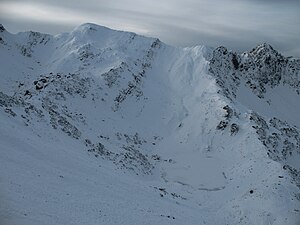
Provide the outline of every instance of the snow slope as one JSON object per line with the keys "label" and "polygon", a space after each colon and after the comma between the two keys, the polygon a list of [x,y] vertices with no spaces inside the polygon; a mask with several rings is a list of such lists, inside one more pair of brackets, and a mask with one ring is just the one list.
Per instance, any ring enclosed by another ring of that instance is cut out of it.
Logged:
{"label": "snow slope", "polygon": [[[180,48],[169,46],[157,39],[144,37],[132,33],[113,30],[93,24],[83,24],[71,32],[54,36],[32,32],[12,34],[0,26],[0,121],[0,168],[0,218],[1,224],[199,224],[287,224],[296,225],[300,223],[299,172],[300,168],[299,147],[299,88],[295,81],[299,81],[299,66],[294,69],[294,80],[273,86],[261,84],[266,90],[258,94],[247,86],[247,81],[260,82],[260,78],[245,72],[237,75],[241,81],[237,84],[233,73],[237,74],[233,54],[239,63],[253,60],[249,54],[238,55],[223,48],[213,49],[203,46]],[[254,61],[266,56],[268,52],[254,55]],[[289,58],[285,64],[279,66],[294,65]],[[268,46],[260,46],[264,52]]]}

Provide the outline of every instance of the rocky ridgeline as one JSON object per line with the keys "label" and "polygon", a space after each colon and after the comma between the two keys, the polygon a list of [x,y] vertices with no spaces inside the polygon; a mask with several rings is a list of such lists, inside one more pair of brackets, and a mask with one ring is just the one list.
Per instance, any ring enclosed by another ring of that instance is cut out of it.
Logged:
{"label": "rocky ridgeline", "polygon": [[[32,57],[34,52],[34,50],[38,45],[42,45],[44,46],[49,42],[52,40],[52,36],[47,34],[43,34],[38,32],[28,31],[30,32],[24,32],[23,35],[25,36],[26,40],[25,42],[21,43],[14,43],[14,45],[8,44],[9,40],[6,40],[7,36],[6,38],[5,35],[0,35],[0,44],[9,46],[8,47],[8,48],[16,47],[20,53],[21,54],[26,57]],[[6,30],[2,24],[0,24],[0,34],[5,32]]]}
{"label": "rocky ridgeline", "polygon": [[[128,82],[126,86],[119,91],[119,93],[114,100],[115,103],[113,107],[113,111],[117,111],[119,108],[121,103],[129,96],[135,96],[138,101],[143,95],[142,89],[141,88],[143,79],[146,75],[146,71],[151,68],[151,64],[155,56],[156,51],[161,47],[161,41],[157,38],[151,45],[147,52],[146,53],[143,58],[139,59],[134,62],[135,68],[136,69],[133,69],[127,68],[128,72],[131,74],[131,78]],[[113,83],[115,83],[116,82],[119,77],[120,79],[119,73],[123,72],[126,70],[127,65],[126,63],[122,63],[120,67],[117,69],[120,71],[113,71],[112,73],[108,74],[105,75],[106,80],[114,81]],[[107,85],[111,84],[111,81],[110,83]]]}
{"label": "rocky ridgeline", "polygon": [[[73,125],[74,121],[84,123],[85,119],[82,114],[75,112],[71,112],[63,102],[69,96],[79,95],[83,98],[85,98],[88,91],[87,87],[90,81],[89,79],[81,78],[75,74],[70,74],[66,75],[60,74],[53,74],[52,73],[45,75],[41,75],[39,79],[33,81],[29,86],[19,82],[18,89],[13,96],[9,96],[1,92],[0,95],[0,107],[2,107],[6,113],[8,113],[14,117],[19,116],[23,119],[26,126],[32,125],[35,122],[47,122],[55,129],[60,128],[63,132],[72,137],[78,139],[81,137],[81,133],[77,127]],[[50,121],[47,121],[48,117]]]}
{"label": "rocky ridgeline", "polygon": [[212,58],[210,61],[210,73],[217,78],[217,82],[222,89],[224,94],[231,99],[236,97],[237,90],[240,85],[244,85],[260,98],[264,98],[267,88],[273,88],[281,84],[284,85],[288,85],[298,94],[300,94],[300,60],[296,59],[290,59],[283,56],[267,44],[262,44],[248,52],[242,54],[238,54],[228,50],[224,47],[219,47],[214,50]]}
{"label": "rocky ridgeline", "polygon": [[252,112],[250,116],[250,120],[254,123],[253,128],[255,129],[259,139],[266,147],[268,151],[267,153],[270,158],[274,160],[282,163],[284,169],[288,169],[291,173],[298,186],[300,187],[300,171],[292,167],[289,162],[295,155],[300,154],[300,131],[298,127],[292,126],[287,123],[276,118],[272,118],[268,120],[254,112]]}
{"label": "rocky ridgeline", "polygon": [[[96,85],[94,80],[90,77],[84,77],[79,74],[74,74],[51,73],[42,75],[38,79],[34,80],[29,84],[19,82],[18,89],[12,96],[10,96],[0,91],[0,109],[10,116],[23,121],[26,126],[34,127],[36,123],[45,123],[56,130],[58,129],[70,137],[76,139],[81,142],[86,146],[86,150],[93,156],[101,158],[110,161],[120,169],[125,169],[131,171],[136,174],[151,174],[155,161],[152,156],[142,153],[141,146],[149,142],[149,146],[153,145],[156,139],[148,141],[140,137],[137,133],[133,135],[116,133],[115,137],[111,140],[110,138],[103,135],[98,135],[98,140],[91,141],[81,128],[87,126],[86,121],[86,117],[82,113],[72,110],[67,104],[70,98],[81,98],[96,101],[99,97],[99,93],[94,93],[90,90],[97,90],[101,92],[102,88],[91,88],[92,85]],[[117,140],[119,147],[110,148],[110,142]]]}
{"label": "rocky ridgeline", "polygon": [[130,72],[129,66],[124,62],[123,61],[120,65],[120,66],[110,69],[109,71],[104,73],[101,75],[104,79],[106,81],[106,85],[110,88],[114,86],[115,85],[119,85],[119,79],[121,78],[121,74],[125,72],[126,69]]}
{"label": "rocky ridgeline", "polygon": [[37,32],[36,32],[31,31],[26,33],[28,36],[28,42],[23,45],[18,45],[18,47],[20,50],[21,54],[27,57],[32,57],[33,51],[34,53],[34,48],[38,45],[45,45],[51,40],[51,36],[46,34],[44,34]]}
{"label": "rocky ridgeline", "polygon": [[[146,75],[146,71],[151,68],[152,61],[153,61],[157,50],[161,47],[162,43],[159,39],[155,39],[149,45],[148,50],[147,48],[141,57],[131,60],[123,61],[118,65],[112,68],[108,71],[99,75],[104,79],[106,86],[110,89],[110,93],[116,93],[112,107],[111,107],[113,111],[118,111],[121,105],[129,96],[136,98],[136,100],[142,99],[143,93],[141,86]],[[78,59],[81,61],[79,71],[89,70],[91,65],[96,65],[101,62],[105,61],[104,55],[117,54],[111,52],[114,50],[109,47],[101,49],[95,47],[90,43],[81,46],[77,49]],[[127,40],[123,40],[129,45],[135,40],[136,34],[130,34]],[[126,46],[121,46],[119,47],[126,52]],[[85,27],[85,30],[90,31],[90,27]]]}
{"label": "rocky ridgeline", "polygon": [[[262,44],[248,52],[238,54],[228,50],[224,47],[219,47],[214,50],[212,58],[210,61],[210,67],[209,71],[216,79],[217,84],[221,87],[221,93],[234,102],[237,95],[237,91],[239,87],[244,86],[248,88],[259,98],[264,98],[268,88],[274,88],[280,85],[287,85],[299,95],[300,89],[300,60],[287,58],[283,56],[267,44]],[[267,152],[270,158],[283,164],[284,168],[289,170],[297,183],[300,187],[300,171],[289,164],[290,159],[295,155],[300,153],[300,132],[299,128],[277,118],[267,119],[255,112],[252,112],[250,118],[260,141],[266,146]],[[231,134],[235,134],[238,130],[238,125],[231,122],[235,110],[226,105],[223,109],[227,112],[224,119],[217,126],[217,130],[224,130],[229,128]]]}
{"label": "rocky ridgeline", "polygon": [[101,157],[107,160],[109,160],[113,162],[117,167],[117,168],[130,170],[134,172],[134,173],[138,175],[141,174],[151,174],[154,167],[151,163],[149,159],[148,155],[142,154],[139,150],[135,145],[123,146],[121,148],[119,152],[112,151],[105,147],[105,145],[100,142],[93,144],[89,139],[85,139],[85,143],[88,148],[88,152],[92,153],[96,158],[100,156]]}
{"label": "rocky ridgeline", "polygon": [[[117,132],[115,135],[109,136],[99,135],[98,137],[100,141],[95,143],[89,139],[84,140],[85,144],[88,148],[88,152],[96,157],[96,158],[101,157],[105,159],[113,162],[117,167],[117,168],[130,170],[131,171],[138,175],[142,174],[151,175],[154,168],[154,164],[158,163],[160,160],[157,159],[158,155],[153,155],[143,154],[141,150],[143,149],[143,153],[149,147],[150,141],[154,145],[159,140],[159,136],[154,136],[153,139],[148,139],[141,137],[139,133],[131,134]],[[119,149],[116,149],[116,147],[110,148],[106,146],[119,146]]]}
{"label": "rocky ridgeline", "polygon": [[213,51],[213,55],[211,60],[210,61],[210,66],[209,70],[210,72],[216,79],[217,84],[222,88],[223,94],[227,97],[231,99],[236,97],[236,95],[237,89],[240,84],[240,77],[237,70],[239,63],[238,55],[235,53],[228,51],[224,46],[223,48],[222,46],[217,48]]}
{"label": "rocky ridgeline", "polygon": [[[90,65],[96,65],[101,62],[105,61],[105,55],[115,54],[111,48],[107,47],[102,49],[96,48],[91,43],[75,46],[77,58],[79,62],[79,70],[75,73],[54,73],[43,74],[33,80],[27,80],[17,81],[18,86],[14,94],[10,96],[0,92],[0,108],[10,116],[20,120],[24,122],[26,126],[34,127],[38,123],[45,123],[54,129],[59,130],[70,137],[76,139],[81,142],[86,146],[86,150],[93,156],[109,160],[118,167],[130,170],[137,174],[150,174],[156,161],[154,158],[143,153],[140,146],[148,144],[143,149],[153,146],[154,141],[143,141],[136,135],[132,136],[128,134],[124,134],[124,138],[116,137],[119,141],[118,147],[112,147],[109,138],[103,139],[104,134],[99,136],[98,141],[87,136],[82,128],[88,126],[86,123],[86,117],[80,112],[76,111],[69,105],[69,100],[81,98],[101,104],[108,101],[113,111],[117,111],[128,97],[138,100],[143,96],[142,88],[143,80],[146,76],[146,71],[150,68],[155,56],[157,50],[161,47],[161,43],[159,39],[154,39],[139,58],[121,62],[118,66],[112,68],[107,72],[100,74],[101,80],[96,80],[88,74],[90,69]],[[51,40],[50,36],[41,34],[37,32],[25,32],[26,42],[16,46],[22,55],[26,57],[35,57],[35,47],[39,45],[45,45]],[[130,34],[128,44],[134,41],[136,34]],[[89,32],[96,31],[92,29],[83,28]]]}

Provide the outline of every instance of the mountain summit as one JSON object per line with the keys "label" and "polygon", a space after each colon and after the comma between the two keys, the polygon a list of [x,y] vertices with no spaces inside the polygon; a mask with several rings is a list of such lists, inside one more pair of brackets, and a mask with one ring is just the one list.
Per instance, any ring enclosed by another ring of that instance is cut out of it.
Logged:
{"label": "mountain summit", "polygon": [[83,24],[72,31],[54,36],[31,31],[11,35],[0,25],[0,120],[1,166],[0,181],[1,189],[0,220],[6,224],[235,224],[250,225],[254,224],[297,225],[300,221],[300,155],[299,60],[284,57],[268,44],[259,45],[251,51],[240,54],[221,47],[215,49],[204,46],[181,48],[166,45],[158,39],[141,36],[134,33],[113,30],[93,24]]}

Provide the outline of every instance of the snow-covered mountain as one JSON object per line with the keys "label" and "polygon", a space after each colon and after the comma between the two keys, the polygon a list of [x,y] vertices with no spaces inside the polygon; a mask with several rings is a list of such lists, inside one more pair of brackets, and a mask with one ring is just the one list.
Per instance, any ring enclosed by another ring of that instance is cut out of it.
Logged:
{"label": "snow-covered mountain", "polygon": [[113,30],[93,24],[83,24],[71,32],[53,36],[36,32],[10,33],[0,26],[0,153],[0,218],[1,224],[151,224],[255,224],[300,225],[300,94],[300,60],[285,57],[265,43],[248,52],[238,54],[221,47],[214,49],[203,46],[180,48],[169,46],[157,39],[144,37],[132,33]]}

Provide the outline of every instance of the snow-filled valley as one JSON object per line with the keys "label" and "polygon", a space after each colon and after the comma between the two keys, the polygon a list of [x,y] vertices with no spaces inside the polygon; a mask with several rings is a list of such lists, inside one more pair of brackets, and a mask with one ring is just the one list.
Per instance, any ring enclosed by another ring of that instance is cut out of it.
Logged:
{"label": "snow-filled valley", "polygon": [[267,225],[299,225],[300,219],[300,60],[284,57],[267,44],[260,45],[249,52],[238,54],[221,47],[215,49],[203,46],[180,48],[167,45],[158,39],[145,37],[128,32],[117,31],[93,24],[83,24],[71,32],[53,36],[36,32],[10,33],[0,26],[0,155],[0,225],[77,224],[164,224],[211,225],[216,224]]}

